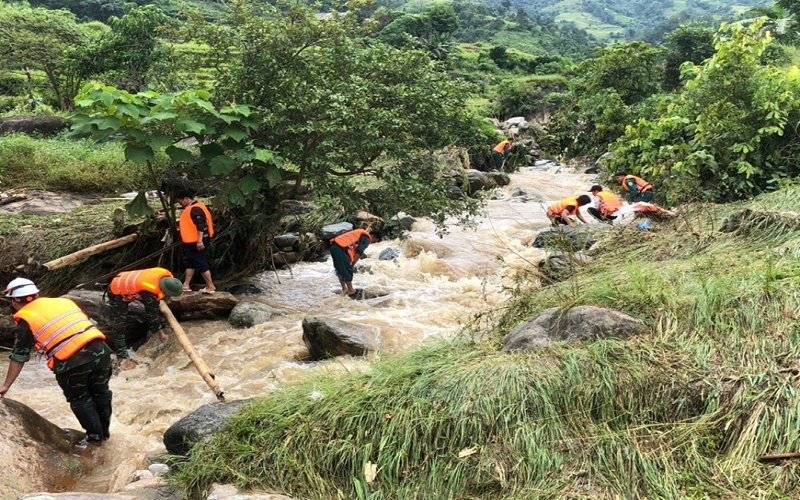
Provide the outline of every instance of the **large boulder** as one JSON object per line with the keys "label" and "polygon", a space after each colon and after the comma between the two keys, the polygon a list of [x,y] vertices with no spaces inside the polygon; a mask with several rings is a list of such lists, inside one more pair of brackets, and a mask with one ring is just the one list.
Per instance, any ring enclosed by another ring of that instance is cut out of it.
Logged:
{"label": "large boulder", "polygon": [[541,273],[547,278],[554,282],[566,279],[573,275],[582,266],[591,261],[591,257],[585,255],[580,253],[570,253],[556,252],[539,261],[538,267]]}
{"label": "large boulder", "polygon": [[28,134],[37,133],[41,135],[54,135],[69,125],[59,116],[16,116],[7,118],[0,119],[0,135],[12,133],[21,133]]}
{"label": "large boulder", "polygon": [[22,403],[6,397],[0,399],[0,475],[0,498],[7,499],[17,498],[30,491],[54,489],[78,480],[80,469],[73,466],[74,460],[71,456],[72,446],[83,437],[83,433],[59,428]]}
{"label": "large boulder", "polygon": [[584,227],[575,228],[563,226],[544,230],[538,234],[533,243],[532,246],[536,248],[544,248],[561,251],[566,251],[571,250],[576,252],[587,249],[593,245],[597,240],[595,232]]}
{"label": "large boulder", "polygon": [[502,341],[503,351],[522,350],[532,350],[536,348],[548,346],[556,342],[564,342],[571,343],[591,341],[601,338],[613,338],[626,339],[632,336],[647,333],[647,328],[642,322],[618,311],[591,306],[578,306],[571,308],[551,308],[546,310],[533,320],[526,321],[512,330]]}
{"label": "large boulder", "polygon": [[346,232],[353,230],[354,227],[352,223],[346,222],[338,222],[340,223],[330,224],[325,226],[320,229],[323,241],[328,241]]}
{"label": "large boulder", "polygon": [[163,441],[168,452],[177,455],[186,455],[196,443],[208,441],[216,432],[220,431],[236,412],[254,400],[250,399],[235,401],[211,403],[204,405],[176,422],[165,431]]}
{"label": "large boulder", "polygon": [[[109,344],[113,346],[114,336],[112,329],[111,318],[112,310],[106,299],[104,302],[104,293],[101,291],[74,289],[63,296],[73,301],[92,319],[96,322],[98,327],[105,335]],[[137,348],[146,341],[148,327],[143,305],[136,301],[129,304],[128,313],[120,326],[126,338],[126,345],[133,349]]]}
{"label": "large boulder", "polygon": [[378,336],[372,328],[331,318],[317,317],[309,317],[304,319],[302,323],[303,335],[303,340],[309,352],[310,359],[315,360],[344,355],[362,356],[376,350],[378,346]]}
{"label": "large boulder", "polygon": [[228,292],[219,291],[209,294],[197,292],[187,293],[169,300],[168,305],[178,320],[226,319],[232,310],[238,302],[238,299]]}
{"label": "large boulder", "polygon": [[246,300],[238,303],[233,309],[228,317],[228,321],[232,326],[240,328],[247,328],[268,322],[275,316],[282,316],[286,313],[273,308],[265,304],[259,302]]}
{"label": "large boulder", "polygon": [[472,195],[481,191],[485,191],[497,187],[497,183],[487,173],[472,169],[467,169],[459,171],[455,171],[451,176],[455,185],[468,194]]}

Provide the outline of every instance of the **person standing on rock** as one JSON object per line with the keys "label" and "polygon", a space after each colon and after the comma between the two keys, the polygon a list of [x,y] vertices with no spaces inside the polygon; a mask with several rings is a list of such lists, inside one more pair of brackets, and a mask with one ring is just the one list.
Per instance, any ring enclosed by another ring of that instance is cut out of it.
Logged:
{"label": "person standing on rock", "polygon": [[579,207],[590,204],[592,199],[587,195],[579,195],[581,196],[563,199],[549,206],[547,210],[547,217],[550,219],[553,226],[564,225],[575,226],[576,222],[570,216],[576,217],[585,224],[587,223],[580,212]]}
{"label": "person standing on rock", "polygon": [[[129,303],[136,301],[143,303],[147,327],[147,336],[157,333],[162,343],[166,342],[166,336],[159,309],[159,301],[167,297],[177,297],[183,293],[182,284],[171,272],[162,268],[156,267],[148,269],[124,272],[120,273],[112,279],[107,292],[112,313],[111,318],[113,339],[112,343],[117,360],[129,360],[130,356],[126,345],[125,332],[125,318],[129,311]],[[123,363],[122,369],[126,369],[131,363]]]}
{"label": "person standing on rock", "polygon": [[628,199],[630,203],[643,201],[644,202],[649,202],[654,197],[653,186],[649,183],[638,177],[633,175],[629,175],[625,172],[618,172],[614,175],[625,191],[628,192]]}
{"label": "person standing on rock", "polygon": [[512,150],[514,143],[514,138],[510,138],[499,143],[492,149],[492,155],[494,166],[498,170],[502,168],[508,154]]}
{"label": "person standing on rock", "polygon": [[183,263],[186,270],[183,285],[183,291],[187,292],[191,291],[190,285],[195,273],[199,273],[207,285],[199,291],[206,293],[212,293],[217,291],[212,279],[210,267],[207,260],[206,252],[211,240],[215,235],[213,221],[211,214],[207,207],[202,203],[194,200],[194,194],[188,191],[176,193],[175,198],[183,209],[179,219],[179,230],[184,249],[184,256]]}
{"label": "person standing on rock", "polygon": [[363,229],[356,229],[344,233],[330,240],[331,247],[330,251],[334,267],[341,286],[342,292],[352,299],[359,299],[361,294],[361,290],[356,290],[352,283],[354,266],[361,256],[362,258],[366,249],[372,241],[372,237],[369,232]]}
{"label": "person standing on rock", "polygon": [[594,185],[589,189],[594,199],[594,206],[587,207],[587,211],[596,219],[602,222],[609,223],[616,219],[616,216],[610,215],[620,209],[622,205],[622,201],[614,194],[603,190],[601,185]]}
{"label": "person standing on rock", "polygon": [[64,298],[40,298],[39,290],[31,280],[17,277],[8,284],[5,297],[9,299],[15,312],[13,318],[16,323],[15,340],[5,381],[0,388],[0,398],[6,394],[19,375],[25,363],[29,361],[32,348],[37,351],[37,358],[44,356],[76,418],[87,433],[81,445],[102,441],[109,438],[109,430],[112,411],[112,393],[108,386],[111,375],[111,350],[105,342],[105,336],[72,300]]}

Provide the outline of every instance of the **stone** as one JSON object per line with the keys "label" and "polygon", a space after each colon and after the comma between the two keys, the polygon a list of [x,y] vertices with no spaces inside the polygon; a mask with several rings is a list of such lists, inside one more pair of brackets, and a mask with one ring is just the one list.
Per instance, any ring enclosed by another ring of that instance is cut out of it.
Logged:
{"label": "stone", "polygon": [[377,349],[377,336],[373,329],[369,327],[332,318],[318,317],[309,317],[304,319],[302,323],[303,333],[303,340],[309,352],[310,359],[317,360],[344,355],[363,356]]}
{"label": "stone", "polygon": [[348,222],[341,222],[333,224],[327,225],[321,228],[321,233],[323,240],[327,241],[334,238],[339,235],[347,232],[353,230],[354,226]]}
{"label": "stone", "polygon": [[0,119],[0,135],[12,133],[21,133],[28,134],[37,133],[43,135],[52,135],[69,126],[69,122],[58,116],[16,116]]}
{"label": "stone", "polygon": [[384,261],[396,261],[401,255],[401,249],[394,247],[390,247],[381,251],[379,255],[379,260]]}
{"label": "stone", "polygon": [[497,185],[501,187],[509,185],[511,182],[510,176],[504,172],[489,172],[485,174]]}
{"label": "stone", "polygon": [[220,291],[209,294],[198,292],[185,293],[178,297],[171,298],[167,304],[177,319],[181,320],[216,319],[226,319],[232,310],[238,302],[238,299],[228,292]]}
{"label": "stone", "polygon": [[543,275],[553,281],[561,281],[575,274],[577,268],[591,261],[591,257],[585,255],[580,253],[564,253],[558,252],[548,256],[540,261],[538,266]]}
{"label": "stone", "polygon": [[275,236],[273,241],[275,246],[283,250],[297,250],[299,247],[300,237],[295,234],[283,234],[281,235]]}
{"label": "stone", "polygon": [[206,500],[292,500],[292,498],[281,494],[267,493],[244,493],[239,490],[234,485],[223,485],[215,483],[212,486]]}
{"label": "stone", "polygon": [[252,399],[210,403],[202,406],[176,422],[165,431],[163,438],[164,445],[169,453],[177,455],[185,455],[197,442],[206,442],[228,422],[233,415],[246,405],[252,402]]}
{"label": "stone", "polygon": [[587,249],[593,245],[597,240],[596,236],[593,231],[583,227],[574,228],[570,227],[561,226],[544,230],[539,233],[533,242],[532,246],[536,248],[544,248],[562,251],[562,252],[570,250],[575,251],[579,251]]}
{"label": "stone", "polygon": [[591,306],[579,306],[571,308],[549,308],[534,319],[521,323],[506,335],[502,342],[502,350],[506,352],[516,350],[530,350],[551,345],[558,342],[573,343],[592,341],[602,338],[611,338],[626,339],[632,336],[643,334],[648,331],[644,323],[619,311]]}
{"label": "stone", "polygon": [[260,324],[269,322],[273,317],[285,315],[285,312],[273,308],[265,304],[259,302],[244,300],[235,305],[228,318],[228,322],[233,326],[240,328],[248,328]]}
{"label": "stone", "polygon": [[127,485],[135,480],[135,473],[147,465],[147,456],[143,453],[137,453],[123,461],[115,470],[109,482],[108,491],[113,493],[119,491]]}

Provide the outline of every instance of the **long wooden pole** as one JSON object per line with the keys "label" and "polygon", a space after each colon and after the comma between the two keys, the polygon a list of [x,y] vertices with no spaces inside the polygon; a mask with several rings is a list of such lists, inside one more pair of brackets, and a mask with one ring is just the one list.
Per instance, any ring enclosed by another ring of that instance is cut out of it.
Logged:
{"label": "long wooden pole", "polygon": [[170,309],[164,301],[159,301],[159,308],[161,312],[167,320],[171,328],[182,347],[203,379],[212,390],[219,401],[224,401],[224,394],[217,383],[213,374],[212,374],[202,358],[197,354],[187,336]]}
{"label": "long wooden pole", "polygon": [[126,245],[135,241],[138,237],[137,232],[129,235],[106,242],[88,247],[67,255],[48,262],[42,265],[49,271],[51,271],[74,263],[91,256],[116,248]]}

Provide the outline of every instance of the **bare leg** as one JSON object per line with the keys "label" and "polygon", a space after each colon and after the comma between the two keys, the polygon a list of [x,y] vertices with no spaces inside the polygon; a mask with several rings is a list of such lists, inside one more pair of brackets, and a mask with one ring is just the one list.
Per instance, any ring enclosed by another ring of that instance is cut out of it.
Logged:
{"label": "bare leg", "polygon": [[344,284],[346,288],[345,292],[349,295],[352,295],[356,293],[356,291],[354,287],[353,286],[352,282],[344,282]]}
{"label": "bare leg", "polygon": [[348,289],[345,283],[341,278],[341,277],[337,275],[341,288],[343,294],[348,294]]}
{"label": "bare leg", "polygon": [[190,288],[190,284],[192,280],[195,273],[195,269],[186,269],[185,273],[185,277],[184,281],[183,286],[184,289],[188,289]]}
{"label": "bare leg", "polygon": [[201,275],[204,280],[206,284],[206,289],[210,291],[214,291],[217,289],[216,288],[212,280],[211,274],[210,270],[202,273],[201,274]]}

